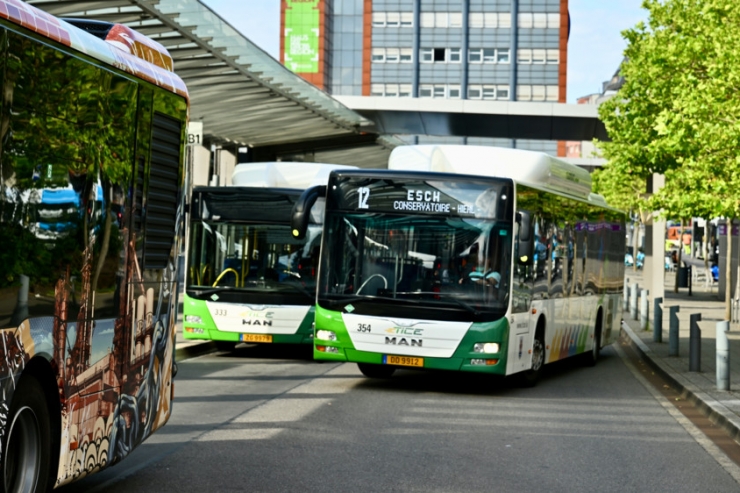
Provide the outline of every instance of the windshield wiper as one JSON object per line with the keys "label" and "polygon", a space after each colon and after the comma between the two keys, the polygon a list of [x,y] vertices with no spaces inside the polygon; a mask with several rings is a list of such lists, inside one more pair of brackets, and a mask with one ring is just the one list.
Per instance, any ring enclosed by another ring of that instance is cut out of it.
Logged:
{"label": "windshield wiper", "polygon": [[[231,286],[222,286],[206,289],[197,293],[200,296],[206,296],[215,293],[226,291],[240,290],[240,288]],[[200,288],[194,287],[189,287],[188,290],[196,291]]]}
{"label": "windshield wiper", "polygon": [[[450,294],[436,292],[430,291],[426,292],[418,291],[412,292],[397,292],[396,295],[433,295],[441,298],[445,297],[445,301],[451,301],[475,316],[480,315],[480,311],[471,305],[457,298]],[[424,304],[423,300],[418,300],[406,298],[396,298],[376,296],[356,296],[351,298],[338,300],[329,300],[335,302],[339,302],[350,303],[354,301],[363,301],[369,299],[393,300],[402,303],[414,304],[419,305]]]}

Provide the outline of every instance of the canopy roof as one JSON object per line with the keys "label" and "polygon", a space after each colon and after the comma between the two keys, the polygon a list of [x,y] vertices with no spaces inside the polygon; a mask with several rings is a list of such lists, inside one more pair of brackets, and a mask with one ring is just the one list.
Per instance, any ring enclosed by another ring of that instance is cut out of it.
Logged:
{"label": "canopy roof", "polygon": [[[357,144],[375,147],[375,133],[365,134],[373,124],[289,70],[198,0],[26,0],[30,4],[58,17],[86,18],[123,24],[161,43],[172,55],[175,71],[187,85],[191,98],[191,121],[202,121],[205,137],[212,143],[256,147],[267,146],[274,147],[291,142],[294,152],[311,152],[315,149],[339,148],[346,154],[347,148]],[[389,140],[382,140],[380,156],[385,158],[393,145]],[[359,159],[362,153],[353,153]]]}

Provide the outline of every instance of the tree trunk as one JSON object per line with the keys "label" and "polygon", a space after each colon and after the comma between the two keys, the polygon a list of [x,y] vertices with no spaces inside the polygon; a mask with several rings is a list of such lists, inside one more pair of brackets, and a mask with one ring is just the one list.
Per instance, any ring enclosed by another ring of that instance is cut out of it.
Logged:
{"label": "tree trunk", "polygon": [[733,219],[729,219],[727,223],[727,248],[725,276],[725,287],[726,291],[725,296],[725,320],[730,322],[732,315],[732,307],[731,284],[731,270],[732,248],[732,225]]}

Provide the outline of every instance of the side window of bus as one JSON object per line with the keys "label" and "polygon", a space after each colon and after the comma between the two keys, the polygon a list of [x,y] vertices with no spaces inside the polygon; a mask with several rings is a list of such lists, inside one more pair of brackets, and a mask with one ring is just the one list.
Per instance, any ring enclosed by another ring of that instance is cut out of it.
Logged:
{"label": "side window of bus", "polygon": [[85,221],[93,184],[89,172],[92,165],[85,157],[85,136],[79,128],[80,82],[84,64],[79,59],[68,56],[28,37],[7,31],[4,60],[5,66],[2,93],[2,117],[0,121],[0,138],[4,180],[14,176],[13,184],[3,191],[3,201],[8,203],[0,220],[1,236],[15,238],[12,248],[5,248],[0,254],[0,261],[7,273],[0,281],[0,291],[10,301],[18,294],[19,287],[30,292],[29,301],[23,312],[15,315],[0,311],[0,322],[3,326],[20,318],[54,315],[54,304],[45,300],[54,299],[56,289],[61,286],[68,300],[68,317],[77,319],[79,303],[83,295],[82,264],[89,230],[93,225]]}

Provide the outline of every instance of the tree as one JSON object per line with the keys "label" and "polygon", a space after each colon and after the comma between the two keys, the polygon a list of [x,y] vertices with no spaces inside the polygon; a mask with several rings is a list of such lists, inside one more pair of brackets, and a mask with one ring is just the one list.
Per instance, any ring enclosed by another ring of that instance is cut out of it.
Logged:
{"label": "tree", "polygon": [[[650,198],[649,207],[653,210],[663,210],[665,215],[676,218],[707,217],[725,217],[731,220],[740,217],[740,160],[736,151],[740,140],[740,67],[737,63],[737,54],[740,47],[740,4],[734,0],[644,0],[643,7],[649,11],[649,20],[623,32],[628,44],[621,69],[625,82],[616,97],[600,106],[600,114],[612,141],[599,144],[605,156],[626,181],[634,177],[644,180],[653,173],[665,173],[666,186]],[[728,283],[726,298],[726,318],[730,319],[731,290]],[[731,279],[728,262],[727,279]]]}

